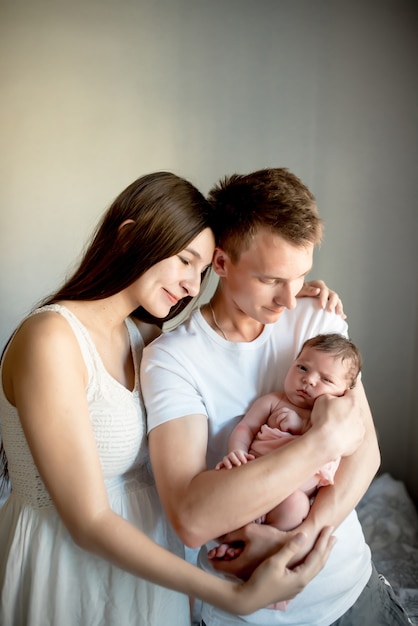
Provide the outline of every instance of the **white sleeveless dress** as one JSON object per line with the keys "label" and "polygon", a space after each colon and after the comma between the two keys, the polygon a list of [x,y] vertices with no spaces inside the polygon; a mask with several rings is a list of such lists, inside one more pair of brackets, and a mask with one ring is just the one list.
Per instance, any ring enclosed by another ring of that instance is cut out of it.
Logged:
{"label": "white sleeveless dress", "polygon": [[[1,430],[8,461],[12,489],[10,495],[0,510],[0,625],[6,626],[185,626],[189,624],[189,604],[186,596],[144,581],[79,548],[72,540],[60,518],[38,473],[25,439],[16,410],[6,399],[0,384],[0,404]],[[126,320],[135,366],[135,389],[131,392],[113,379],[105,369],[88,331],[68,309],[60,305],[50,305],[37,310],[34,314],[47,310],[59,313],[69,322],[79,342],[89,375],[87,394],[90,412],[108,495],[112,509],[138,527],[154,540],[180,556],[184,556],[183,548],[162,512],[150,468],[146,437],[145,413],[139,387],[139,366],[143,348],[143,340],[133,320]]]}

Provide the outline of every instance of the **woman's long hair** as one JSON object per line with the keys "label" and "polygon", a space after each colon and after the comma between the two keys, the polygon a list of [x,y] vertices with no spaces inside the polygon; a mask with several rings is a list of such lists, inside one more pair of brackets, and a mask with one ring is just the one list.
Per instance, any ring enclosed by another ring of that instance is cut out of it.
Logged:
{"label": "woman's long hair", "polygon": [[[212,217],[213,210],[202,194],[189,182],[169,172],[159,172],[141,177],[126,188],[114,201],[104,216],[91,243],[86,250],[78,268],[58,291],[43,301],[42,304],[50,304],[62,300],[95,300],[112,296],[130,285],[155,264],[180,252],[206,227],[212,227]],[[164,319],[155,319],[140,307],[132,314],[139,319],[161,324],[179,313],[189,303],[186,299],[180,301]]]}
{"label": "woman's long hair", "polygon": [[[180,252],[204,229],[212,226],[212,208],[201,193],[188,181],[169,172],[156,172],[139,178],[127,187],[114,201],[102,219],[76,270],[55,293],[43,300],[41,305],[56,303],[61,300],[80,301],[92,301],[112,296],[130,285],[155,264]],[[170,310],[169,315],[163,319],[153,317],[141,307],[132,313],[138,319],[160,325],[180,313],[192,298],[185,298]],[[0,450],[0,496],[3,484],[8,482],[7,463],[2,440]]]}

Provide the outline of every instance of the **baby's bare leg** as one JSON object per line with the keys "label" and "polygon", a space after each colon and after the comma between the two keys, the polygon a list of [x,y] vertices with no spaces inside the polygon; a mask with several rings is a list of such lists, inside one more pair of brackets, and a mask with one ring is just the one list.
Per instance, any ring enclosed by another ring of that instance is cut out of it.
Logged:
{"label": "baby's bare leg", "polygon": [[308,496],[301,490],[296,490],[295,492],[268,513],[267,512],[265,523],[272,525],[283,531],[289,531],[299,526],[308,515],[310,508],[310,504]]}
{"label": "baby's bare leg", "polygon": [[[263,521],[256,520],[255,522],[269,524],[283,531],[289,531],[299,526],[308,515],[310,507],[309,497],[301,490],[297,490],[263,517]],[[211,549],[208,553],[208,559],[214,559],[233,560],[239,556],[243,550],[243,546],[234,546],[227,544],[220,544],[215,548]]]}

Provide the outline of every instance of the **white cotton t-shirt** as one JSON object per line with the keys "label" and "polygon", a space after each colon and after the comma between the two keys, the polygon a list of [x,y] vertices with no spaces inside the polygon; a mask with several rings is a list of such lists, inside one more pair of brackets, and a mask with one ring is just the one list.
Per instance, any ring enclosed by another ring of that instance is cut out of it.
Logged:
{"label": "white cotton t-shirt", "polygon": [[[143,351],[141,382],[148,418],[148,431],[165,422],[190,414],[205,414],[208,418],[209,439],[206,464],[211,468],[226,454],[229,435],[256,398],[275,390],[283,390],[284,377],[305,340],[320,333],[337,332],[347,336],[347,324],[338,316],[322,310],[315,298],[300,298],[295,310],[286,310],[275,324],[266,325],[261,335],[251,342],[228,342],[218,335],[205,321],[199,310],[195,311],[187,321],[173,331],[160,336]],[[202,617],[208,626],[231,626],[237,624],[303,626],[328,626],[344,614],[356,601],[371,575],[371,556],[355,511],[353,511],[334,533],[339,538],[324,568],[288,606],[286,612],[264,609],[247,616],[234,616],[208,605],[203,605]],[[206,549],[202,548],[198,562],[202,568],[214,572],[206,558]]]}

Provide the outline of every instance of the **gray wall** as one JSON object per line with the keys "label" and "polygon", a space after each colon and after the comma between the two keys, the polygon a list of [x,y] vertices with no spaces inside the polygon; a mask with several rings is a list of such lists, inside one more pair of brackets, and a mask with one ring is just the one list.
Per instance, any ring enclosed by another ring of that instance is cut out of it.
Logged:
{"label": "gray wall", "polygon": [[301,177],[314,191],[327,229],[324,243],[317,255],[312,277],[322,277],[343,296],[352,338],[360,345],[365,359],[364,380],[380,437],[384,470],[405,481],[411,493],[418,497],[418,438],[417,217],[417,14],[415,1],[261,0],[74,0],[3,0],[0,6],[1,111],[0,202],[0,342],[2,346],[19,318],[63,279],[99,216],[121,189],[142,173],[167,168],[190,179],[205,192],[222,175],[236,171],[244,173],[264,166],[287,166]]}

